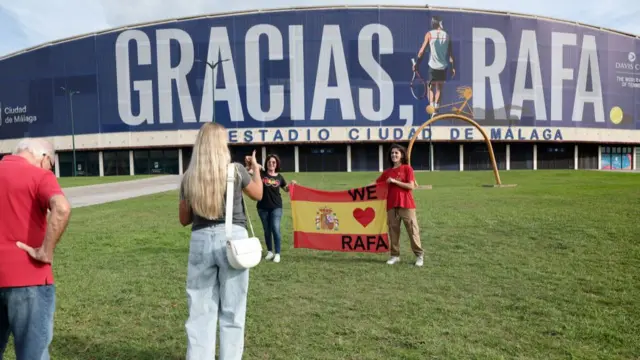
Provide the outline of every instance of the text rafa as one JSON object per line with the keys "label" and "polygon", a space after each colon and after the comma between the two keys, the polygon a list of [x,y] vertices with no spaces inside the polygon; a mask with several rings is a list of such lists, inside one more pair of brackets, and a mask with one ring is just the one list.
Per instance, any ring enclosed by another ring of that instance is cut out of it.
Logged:
{"label": "text rafa", "polygon": [[354,235],[342,235],[342,250],[357,251],[365,251],[369,252],[373,251],[377,252],[381,250],[388,251],[389,248],[387,243],[381,235],[356,236]]}

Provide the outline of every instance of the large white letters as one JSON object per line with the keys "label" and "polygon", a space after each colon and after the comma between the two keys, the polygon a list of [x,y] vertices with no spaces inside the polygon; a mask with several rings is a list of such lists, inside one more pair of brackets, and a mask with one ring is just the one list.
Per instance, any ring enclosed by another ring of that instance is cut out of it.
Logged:
{"label": "large white letters", "polygon": [[213,70],[205,64],[206,68],[202,98],[202,105],[200,111],[200,122],[211,122],[213,111],[213,98],[212,91],[215,86],[215,79],[217,79],[218,71],[222,66],[225,88],[215,88],[215,101],[226,101],[228,105],[230,116],[232,121],[243,121],[244,119],[238,88],[235,68],[229,40],[228,32],[226,27],[212,27],[210,31],[209,45],[208,49],[207,58],[208,63],[214,64],[220,60],[229,60],[220,63]]}
{"label": "large white letters", "polygon": [[[547,120],[541,70],[537,44],[536,34],[534,30],[523,30],[521,39],[517,65],[513,89],[510,116],[510,118],[521,120],[523,104],[525,100],[530,100],[534,102],[535,116],[536,120]],[[528,89],[525,87],[528,64],[531,68],[532,89]]]}
{"label": "large white letters", "polygon": [[283,60],[283,41],[281,33],[275,26],[266,24],[260,24],[250,28],[245,37],[245,47],[247,94],[247,107],[249,115],[253,118],[260,121],[271,121],[277,119],[282,115],[284,108],[284,85],[268,85],[269,91],[269,110],[262,111],[261,90],[262,79],[260,75],[261,59],[259,48],[260,35],[266,35],[268,42],[268,60]]}
{"label": "large white letters", "polygon": [[562,121],[563,105],[563,84],[564,80],[573,80],[573,68],[564,68],[563,64],[564,56],[564,46],[570,45],[575,46],[577,42],[576,38],[576,34],[568,33],[557,33],[553,32],[551,38],[552,47],[551,76],[552,81],[551,86],[551,121]]}
{"label": "large white letters", "polygon": [[289,94],[290,108],[290,116],[292,120],[305,120],[305,103],[304,54],[304,46],[303,27],[300,25],[291,25],[289,28],[289,50],[290,90]]}
{"label": "large white letters", "polygon": [[[174,118],[173,109],[173,98],[172,83],[175,79],[177,89],[177,93],[181,111],[181,117],[183,122],[188,123],[194,123],[196,120],[192,100],[187,81],[187,74],[190,72],[194,62],[194,51],[191,38],[188,33],[180,29],[161,29],[156,31],[157,47],[157,62],[159,109],[159,123],[173,123]],[[171,50],[171,41],[173,40],[179,45],[179,63],[174,67],[172,67]]]}
{"label": "large white letters", "polygon": [[380,65],[373,56],[372,51],[372,41],[374,33],[379,35],[379,54],[393,54],[393,38],[389,29],[385,26],[378,24],[369,24],[361,29],[358,39],[358,55],[361,66],[375,82],[380,90],[380,108],[377,112],[374,108],[373,90],[368,88],[363,88],[359,89],[359,104],[362,115],[369,120],[374,121],[382,121],[388,118],[392,113],[394,105],[394,86],[391,78],[385,70]]}
{"label": "large white letters", "polygon": [[[585,103],[589,102],[593,103],[596,122],[605,122],[604,115],[604,109],[601,83],[595,36],[589,35],[583,36],[583,42],[578,73],[578,77],[576,87],[575,99],[572,116],[572,121],[582,121],[584,108]],[[587,77],[589,73],[589,66],[591,71],[592,87],[592,91],[587,91]]]}
{"label": "large white letters", "polygon": [[[477,119],[484,119],[487,112],[493,109],[495,118],[503,120],[506,119],[506,115],[502,90],[499,75],[505,68],[507,56],[506,42],[504,37],[499,31],[489,28],[474,28],[472,41],[473,67],[474,111]],[[495,52],[493,61],[490,65],[486,65],[485,61],[486,55],[486,43],[487,38],[494,43]],[[485,85],[487,77],[489,80],[489,84],[493,102],[492,108],[487,106],[485,94]]]}
{"label": "large white letters", "polygon": [[[563,109],[567,102],[563,96],[565,80],[574,81],[574,67],[564,67],[564,56],[565,46],[577,46],[577,34],[551,32],[550,84],[545,87],[541,69],[537,33],[533,30],[522,30],[512,93],[510,118],[521,120],[523,104],[527,100],[533,102],[536,119],[542,121],[550,120],[555,121],[563,121]],[[493,109],[496,119],[506,119],[505,107],[500,80],[500,75],[504,70],[507,58],[505,37],[498,31],[490,28],[473,28],[472,60],[475,115],[477,119],[483,119],[485,114]],[[578,74],[575,84],[575,92],[572,115],[572,121],[582,121],[585,103],[593,103],[596,122],[605,122],[601,80],[597,54],[596,37],[587,34],[583,38]],[[487,38],[494,43],[495,53],[494,58],[490,65],[486,65],[486,43]],[[485,88],[487,78],[493,104],[487,104]],[[525,85],[528,68],[531,68],[532,87],[527,89]],[[550,116],[547,115],[545,96],[545,91],[550,91]],[[592,80],[592,90],[588,92],[587,81],[589,73]]]}
{"label": "large white letters", "polygon": [[[328,99],[339,99],[343,119],[355,119],[355,113],[351,88],[342,41],[339,25],[325,25],[323,31],[317,70],[314,95],[311,113],[311,120],[325,120],[325,107]],[[337,86],[331,87],[328,85],[332,58],[336,74],[335,75]]]}
{"label": "large white letters", "polygon": [[117,88],[118,110],[120,117],[124,123],[130,126],[137,126],[146,123],[152,124],[154,115],[153,106],[153,84],[151,80],[139,80],[133,81],[133,90],[138,92],[139,102],[139,111],[137,116],[133,114],[131,95],[131,88],[130,65],[129,61],[130,57],[129,46],[130,41],[135,41],[137,52],[137,65],[151,65],[151,55],[150,42],[148,37],[143,31],[137,30],[129,30],[121,33],[116,40],[116,76]]}
{"label": "large white letters", "polygon": [[[228,106],[231,122],[244,121],[244,105],[251,120],[267,122],[288,117],[295,121],[315,120],[336,123],[325,117],[328,100],[334,100],[344,120],[355,120],[357,115],[374,122],[386,121],[396,111],[394,81],[383,67],[381,57],[394,53],[394,39],[389,27],[371,22],[358,31],[357,43],[350,42],[352,58],[347,62],[340,25],[324,25],[321,40],[304,43],[304,25],[288,25],[286,37],[275,25],[257,24],[249,28],[245,34],[233,34],[233,42],[245,48],[244,56],[234,61],[229,31],[236,28],[221,26],[209,28],[209,43],[196,50],[190,34],[182,29],[170,28],[155,30],[156,47],[152,47],[149,36],[141,30],[127,30],[120,33],[115,42],[118,113],[123,122],[128,125],[210,122],[213,118],[214,97],[219,107],[223,101]],[[520,119],[529,115],[522,107],[531,106],[537,121],[562,121],[564,116],[576,122],[583,121],[585,111],[600,124],[606,122],[596,36],[522,29],[517,51],[507,55],[506,35],[493,28],[472,28],[471,84],[463,83],[458,85],[473,86],[473,102],[476,119]],[[280,83],[267,84],[263,73],[270,64],[283,64],[285,75],[275,75],[285,80]],[[246,98],[241,102],[235,65],[246,74]],[[202,102],[199,108],[193,105],[193,97],[199,96],[189,82],[197,82],[202,78]],[[154,66],[157,73],[144,79],[141,68]],[[513,82],[504,95],[500,78]],[[224,87],[217,87],[218,70],[223,71]],[[267,44],[268,54],[260,54],[260,41]],[[308,70],[317,60],[317,73],[311,75]],[[203,62],[212,63],[224,60],[214,70]],[[564,56],[570,49],[576,54],[570,61]],[[357,73],[348,73],[360,68],[368,75],[360,77]],[[456,77],[467,81],[463,68]],[[373,38],[378,39],[379,51],[373,48]],[[317,57],[310,52],[310,47],[318,49]],[[511,72],[504,73],[509,58]],[[532,85],[526,86],[529,70]],[[266,84],[269,94],[261,91]],[[456,99],[444,99],[446,104]],[[493,56],[486,51],[493,48]],[[335,78],[336,85],[328,85]],[[444,94],[455,94],[451,89]],[[358,102],[354,104],[356,90]],[[395,79],[398,83],[408,80]]]}

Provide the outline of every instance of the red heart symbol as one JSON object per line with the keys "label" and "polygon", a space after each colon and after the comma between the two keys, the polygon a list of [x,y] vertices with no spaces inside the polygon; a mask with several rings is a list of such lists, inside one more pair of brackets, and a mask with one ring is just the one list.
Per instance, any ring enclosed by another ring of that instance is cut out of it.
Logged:
{"label": "red heart symbol", "polygon": [[368,225],[374,220],[375,216],[375,211],[373,208],[369,207],[365,209],[358,208],[353,211],[353,216],[364,228]]}

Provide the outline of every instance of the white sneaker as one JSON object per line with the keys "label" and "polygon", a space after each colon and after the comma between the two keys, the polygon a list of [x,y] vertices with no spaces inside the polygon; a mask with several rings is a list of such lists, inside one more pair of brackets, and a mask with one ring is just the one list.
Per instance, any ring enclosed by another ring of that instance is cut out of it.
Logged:
{"label": "white sneaker", "polygon": [[415,266],[420,267],[422,267],[424,262],[423,256],[419,256],[418,258],[417,256],[417,259],[415,263]]}
{"label": "white sneaker", "polygon": [[266,259],[267,261],[273,259],[274,257],[274,255],[270,250],[265,257],[265,261]]}
{"label": "white sneaker", "polygon": [[392,256],[387,262],[388,265],[392,265],[400,261],[400,258],[396,256]]}
{"label": "white sneaker", "polygon": [[273,260],[275,263],[279,263],[280,261],[280,254],[276,254]]}

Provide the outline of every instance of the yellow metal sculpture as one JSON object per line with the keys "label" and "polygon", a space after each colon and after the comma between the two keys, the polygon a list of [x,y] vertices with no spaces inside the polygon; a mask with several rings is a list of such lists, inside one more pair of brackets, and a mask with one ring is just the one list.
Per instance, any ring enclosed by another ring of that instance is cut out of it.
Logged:
{"label": "yellow metal sculpture", "polygon": [[[457,91],[459,95],[463,100],[458,102],[441,106],[440,108],[452,107],[452,112],[434,116],[429,120],[420,126],[409,143],[407,153],[409,164],[411,161],[411,155],[413,146],[417,138],[424,128],[439,120],[446,119],[457,119],[462,120],[474,126],[483,136],[489,152],[495,178],[496,182],[496,185],[501,186],[502,185],[491,142],[487,134],[481,126],[471,118],[473,115],[473,110],[469,103],[472,97],[472,89],[469,87],[459,87]],[[428,105],[426,109],[427,113],[433,115],[436,109],[431,105]],[[459,108],[452,105],[457,105],[462,104]],[[469,112],[464,111],[465,108],[469,108]]]}

